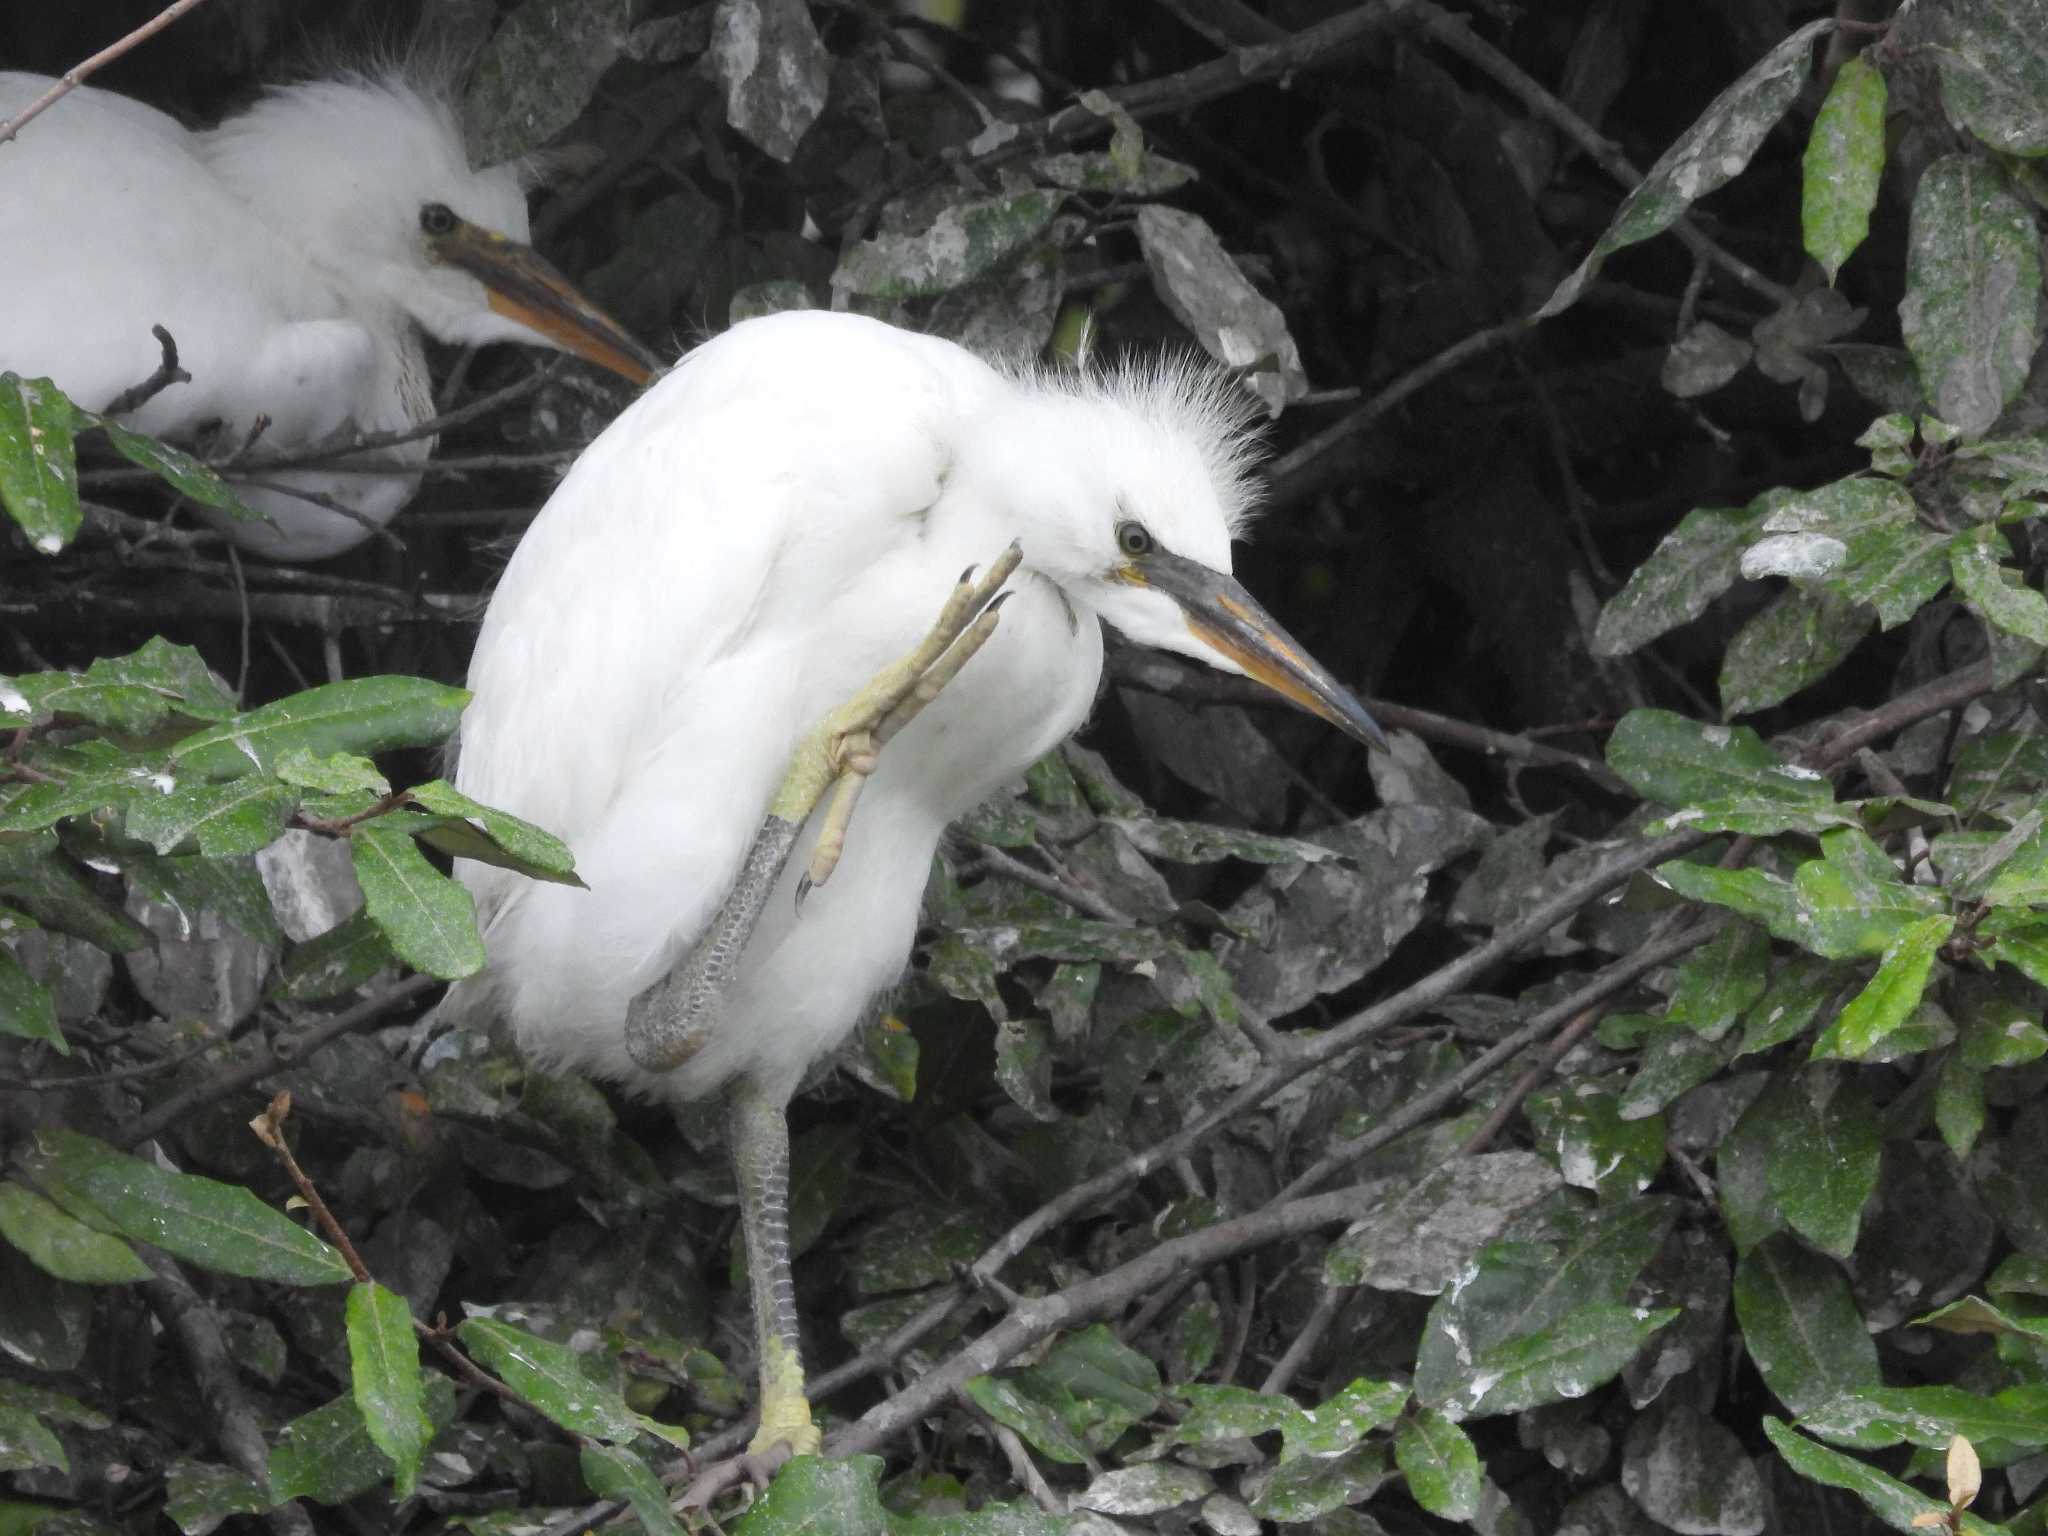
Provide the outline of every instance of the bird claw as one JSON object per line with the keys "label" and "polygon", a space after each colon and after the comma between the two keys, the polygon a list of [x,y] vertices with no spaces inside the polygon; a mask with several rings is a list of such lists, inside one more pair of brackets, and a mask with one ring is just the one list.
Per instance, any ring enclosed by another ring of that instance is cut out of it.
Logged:
{"label": "bird claw", "polygon": [[1021,544],[1014,541],[977,580],[974,565],[965,569],[932,628],[910,654],[887,670],[844,712],[826,748],[834,779],[827,808],[808,870],[798,885],[798,906],[811,890],[828,882],[843,853],[846,833],[867,778],[872,774],[882,748],[930,704],[992,635],[1009,592],[1000,590],[1021,561]]}
{"label": "bird claw", "polygon": [[715,1500],[731,1490],[745,1485],[755,1498],[766,1492],[777,1471],[797,1454],[785,1439],[761,1451],[746,1451],[705,1466],[675,1502],[675,1507],[685,1510],[708,1509]]}

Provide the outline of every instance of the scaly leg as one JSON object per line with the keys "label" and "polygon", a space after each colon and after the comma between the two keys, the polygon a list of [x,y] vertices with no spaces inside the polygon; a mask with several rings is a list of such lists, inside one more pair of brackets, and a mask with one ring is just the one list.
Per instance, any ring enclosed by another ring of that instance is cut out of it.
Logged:
{"label": "scaly leg", "polygon": [[830,789],[834,795],[799,896],[828,878],[839,856],[858,795],[882,747],[935,697],[995,631],[1001,600],[996,594],[1022,558],[1014,542],[977,582],[972,569],[964,573],[926,639],[803,738],[748,853],[735,886],[683,963],[631,1001],[626,1022],[626,1046],[635,1063],[650,1071],[670,1070],[688,1060],[712,1035],[722,997],[806,821]]}
{"label": "scaly leg", "polygon": [[759,1429],[748,1449],[758,1456],[785,1442],[795,1455],[817,1454],[822,1442],[806,1397],[788,1236],[789,1135],[783,1105],[763,1095],[751,1081],[741,1078],[727,1092],[727,1126],[742,1213],[742,1228],[759,1356]]}
{"label": "scaly leg", "polygon": [[[833,797],[801,893],[828,878],[839,856],[858,795],[883,746],[936,697],[995,631],[1001,599],[997,594],[1022,557],[1014,542],[978,581],[966,571],[932,629],[916,649],[887,669],[801,741],[732,889],[690,954],[664,978],[633,999],[626,1015],[626,1045],[634,1061],[649,1071],[671,1070],[689,1059],[713,1035],[722,998],[805,823],[829,790]],[[739,1197],[760,1363],[760,1426],[750,1448],[758,1456],[784,1445],[796,1454],[815,1454],[822,1443],[805,1392],[787,1229],[789,1144],[784,1107],[744,1077],[727,1089],[728,1131]]]}

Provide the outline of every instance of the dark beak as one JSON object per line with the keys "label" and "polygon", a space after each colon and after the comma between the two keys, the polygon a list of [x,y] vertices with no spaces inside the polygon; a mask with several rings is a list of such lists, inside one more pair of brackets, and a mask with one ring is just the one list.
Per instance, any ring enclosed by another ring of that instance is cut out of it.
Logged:
{"label": "dark beak", "polygon": [[611,318],[580,294],[555,268],[531,248],[459,219],[451,231],[429,237],[429,248],[437,259],[471,274],[486,286],[491,309],[515,320],[569,352],[638,384],[647,384],[661,369],[659,361]]}
{"label": "dark beak", "polygon": [[1247,675],[1367,745],[1388,748],[1381,729],[1358,700],[1294,641],[1240,584],[1227,575],[1191,560],[1157,550],[1132,561],[1119,573],[1124,580],[1156,590],[1172,598],[1181,607],[1190,630],[1207,645],[1242,668]]}

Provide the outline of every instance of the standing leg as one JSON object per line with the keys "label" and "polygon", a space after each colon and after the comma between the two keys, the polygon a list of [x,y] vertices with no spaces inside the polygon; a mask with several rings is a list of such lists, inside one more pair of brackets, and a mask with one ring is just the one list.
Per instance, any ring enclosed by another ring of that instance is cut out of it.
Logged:
{"label": "standing leg", "polygon": [[805,1392],[788,1232],[789,1139],[784,1105],[767,1097],[748,1079],[738,1079],[727,1092],[728,1135],[741,1208],[743,1235],[759,1356],[759,1428],[749,1450],[760,1455],[785,1442],[796,1455],[817,1454],[821,1443]]}

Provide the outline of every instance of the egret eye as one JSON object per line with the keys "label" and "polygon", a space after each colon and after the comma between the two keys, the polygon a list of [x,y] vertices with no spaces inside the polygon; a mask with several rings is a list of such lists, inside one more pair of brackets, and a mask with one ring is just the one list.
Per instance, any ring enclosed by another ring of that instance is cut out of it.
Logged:
{"label": "egret eye", "polygon": [[1151,553],[1155,547],[1153,537],[1142,524],[1134,520],[1127,520],[1117,526],[1116,535],[1117,542],[1122,553],[1128,558],[1137,558]]}
{"label": "egret eye", "polygon": [[457,222],[456,217],[446,205],[439,203],[430,203],[423,206],[420,213],[420,226],[423,232],[431,236],[442,236],[453,232]]}

